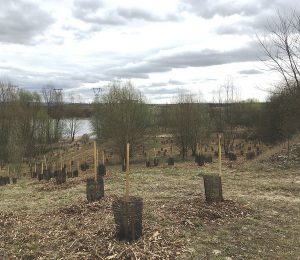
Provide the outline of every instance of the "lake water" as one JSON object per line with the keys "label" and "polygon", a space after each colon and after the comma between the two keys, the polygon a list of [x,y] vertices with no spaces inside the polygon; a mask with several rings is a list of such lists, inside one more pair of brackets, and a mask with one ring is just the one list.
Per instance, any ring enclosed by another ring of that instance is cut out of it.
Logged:
{"label": "lake water", "polygon": [[88,119],[81,119],[80,122],[80,129],[76,135],[77,137],[81,136],[86,133],[87,134],[91,134],[92,132],[92,128],[90,122],[90,120]]}
{"label": "lake water", "polygon": [[80,137],[84,134],[88,134],[91,135],[93,131],[92,130],[91,123],[90,125],[90,120],[88,119],[80,119],[79,121],[79,125],[80,125],[79,129],[75,136],[76,138]]}

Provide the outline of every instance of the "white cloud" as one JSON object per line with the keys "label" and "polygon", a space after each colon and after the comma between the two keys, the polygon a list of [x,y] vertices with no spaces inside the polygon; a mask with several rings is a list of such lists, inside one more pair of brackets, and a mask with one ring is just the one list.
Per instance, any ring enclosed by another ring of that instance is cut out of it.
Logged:
{"label": "white cloud", "polygon": [[258,90],[257,82],[267,87],[275,78],[258,68],[260,54],[257,46],[253,43],[254,33],[263,28],[266,20],[277,8],[294,3],[290,1],[278,0],[270,2],[266,0],[256,1],[252,0],[230,1],[162,0],[158,6],[157,1],[137,0],[47,0],[43,1],[33,0],[9,0],[0,2],[0,21],[2,25],[0,29],[0,77],[9,79],[21,87],[32,89],[40,89],[48,83],[61,87],[67,91],[75,91],[85,97],[85,101],[92,100],[93,87],[102,86],[114,79],[131,79],[152,102],[164,102],[170,99],[180,87],[197,93],[201,91],[207,100],[211,99],[211,92],[218,87],[227,75],[232,75],[242,90],[243,98],[258,97],[262,100],[266,94]]}

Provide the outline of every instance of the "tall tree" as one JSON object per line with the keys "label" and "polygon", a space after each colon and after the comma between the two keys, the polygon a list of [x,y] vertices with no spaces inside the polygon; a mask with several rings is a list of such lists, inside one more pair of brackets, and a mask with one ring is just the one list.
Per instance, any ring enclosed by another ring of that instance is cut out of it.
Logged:
{"label": "tall tree", "polygon": [[263,123],[270,122],[262,129],[268,130],[266,133],[272,136],[272,141],[276,141],[281,139],[285,139],[289,140],[293,134],[300,130],[300,126],[297,118],[300,117],[300,36],[300,11],[292,10],[286,13],[278,12],[276,17],[273,19],[271,24],[266,28],[266,32],[264,36],[258,36],[257,38],[266,58],[262,59],[270,70],[277,72],[281,76],[281,80],[275,84],[275,88],[271,91],[269,103],[268,103],[264,114],[266,119],[272,118],[276,121],[267,120]]}
{"label": "tall tree", "polygon": [[54,86],[49,85],[45,87],[44,87],[42,91],[42,94],[44,102],[47,108],[47,112],[49,117],[48,121],[47,134],[47,140],[49,144],[56,142],[61,138],[63,131],[63,127],[64,125],[62,120],[63,98],[62,90],[60,89],[55,89]]}
{"label": "tall tree", "polygon": [[91,123],[99,141],[108,138],[112,141],[114,146],[119,151],[120,159],[124,160],[126,153],[126,143],[130,142],[131,154],[135,151],[137,145],[141,144],[144,138],[146,132],[150,126],[151,119],[149,108],[145,102],[144,98],[138,90],[129,82],[121,83],[123,82],[113,82],[108,85],[108,92],[101,95],[101,97],[96,99],[94,104],[95,106],[95,113]]}
{"label": "tall tree", "polygon": [[169,105],[168,108],[169,110],[168,115],[168,124],[174,138],[175,138],[177,146],[180,148],[182,158],[184,161],[187,157],[189,148],[195,154],[197,143],[204,143],[209,134],[210,130],[210,120],[208,110],[206,106],[195,99],[193,95],[179,92],[175,104]]}
{"label": "tall tree", "polygon": [[277,72],[280,74],[284,83],[280,86],[293,91],[295,88],[300,89],[300,66],[299,62],[300,56],[300,13],[293,10],[285,14],[278,12],[276,17],[272,21],[268,27],[267,25],[265,35],[256,37],[264,53],[264,57],[262,59],[270,70]]}
{"label": "tall tree", "polygon": [[239,109],[238,97],[238,93],[236,87],[235,87],[231,78],[228,78],[223,85],[220,86],[218,94],[218,107],[214,111],[214,118],[216,129],[219,132],[223,134],[222,143],[223,148],[226,155],[227,155],[233,145],[236,138],[238,127],[236,123],[236,119]]}
{"label": "tall tree", "polygon": [[[77,133],[81,130],[82,124],[81,125],[81,120],[75,116],[71,115],[71,117],[67,118],[65,121],[65,134],[70,138],[71,142],[73,142]],[[80,97],[76,97],[75,93],[73,92],[72,91],[69,95],[69,100],[70,104],[76,104],[76,102],[80,103]]]}

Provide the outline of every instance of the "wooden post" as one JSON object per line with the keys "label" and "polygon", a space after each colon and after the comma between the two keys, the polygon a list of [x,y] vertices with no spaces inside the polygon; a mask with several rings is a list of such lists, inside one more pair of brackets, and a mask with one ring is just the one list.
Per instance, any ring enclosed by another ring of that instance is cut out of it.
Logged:
{"label": "wooden post", "polygon": [[42,176],[43,175],[43,171],[44,163],[42,162],[41,168],[42,166],[41,171]]}
{"label": "wooden post", "polygon": [[127,144],[126,155],[126,173],[125,190],[125,198],[128,203],[129,200],[129,154],[130,148],[129,150],[130,146],[128,142]]}
{"label": "wooden post", "polygon": [[97,179],[97,163],[96,165],[97,161],[97,145],[95,140],[94,143],[94,170],[95,182]]}
{"label": "wooden post", "polygon": [[219,156],[219,175],[221,175],[222,162],[221,159],[221,134],[219,134],[218,137],[218,142]]}
{"label": "wooden post", "polygon": [[156,158],[156,149],[154,147],[154,158]]}
{"label": "wooden post", "polygon": [[35,161],[35,169],[34,167],[35,171],[36,173],[37,171],[37,166]]}
{"label": "wooden post", "polygon": [[202,141],[200,141],[200,154],[202,155],[203,154],[202,151],[203,150],[202,147]]}
{"label": "wooden post", "polygon": [[173,149],[172,144],[170,147],[171,157],[173,157]]}
{"label": "wooden post", "polygon": [[44,155],[45,168],[47,171],[47,163],[46,156]]}
{"label": "wooden post", "polygon": [[102,164],[105,165],[105,154],[103,149],[102,152]]}
{"label": "wooden post", "polygon": [[78,160],[77,163],[77,170],[79,174],[80,168],[80,164]]}
{"label": "wooden post", "polygon": [[99,150],[97,145],[96,148],[96,164],[98,168],[99,160]]}
{"label": "wooden post", "polygon": [[62,173],[63,167],[63,163],[62,154],[60,150],[60,168]]}
{"label": "wooden post", "polygon": [[8,165],[8,167],[7,174],[9,178],[10,175],[10,167]]}

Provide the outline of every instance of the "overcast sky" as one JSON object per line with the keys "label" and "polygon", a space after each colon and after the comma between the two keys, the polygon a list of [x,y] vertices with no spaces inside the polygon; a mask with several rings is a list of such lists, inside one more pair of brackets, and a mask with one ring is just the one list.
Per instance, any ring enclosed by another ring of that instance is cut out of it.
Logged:
{"label": "overcast sky", "polygon": [[11,82],[25,89],[40,91],[44,86],[49,85],[64,89],[64,93],[76,92],[83,102],[90,102],[93,97],[93,88],[101,87],[113,80],[131,80],[152,103],[161,103],[170,102],[179,89],[189,91],[197,95],[201,93],[206,102],[212,100],[216,89],[230,77],[238,89],[242,99],[253,98],[264,100],[268,94],[265,90],[276,81],[276,76],[265,69],[259,58],[263,56],[256,41],[256,34],[261,35],[267,23],[271,21],[277,10],[284,10],[295,7],[297,0],[159,0],[37,0],[0,0],[0,79]]}

